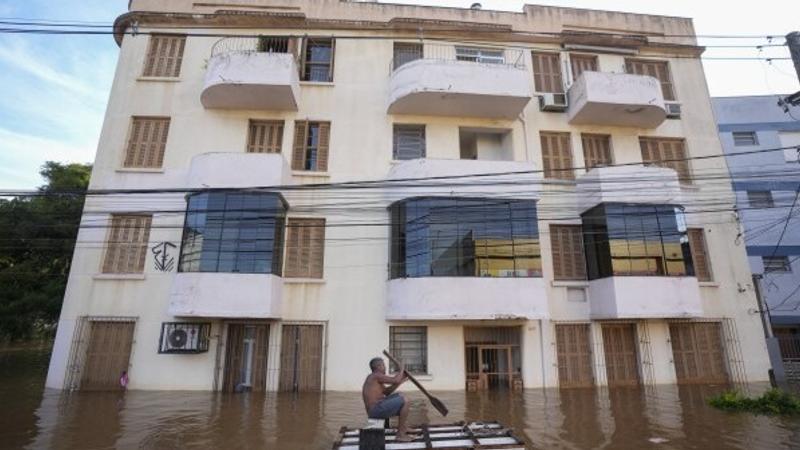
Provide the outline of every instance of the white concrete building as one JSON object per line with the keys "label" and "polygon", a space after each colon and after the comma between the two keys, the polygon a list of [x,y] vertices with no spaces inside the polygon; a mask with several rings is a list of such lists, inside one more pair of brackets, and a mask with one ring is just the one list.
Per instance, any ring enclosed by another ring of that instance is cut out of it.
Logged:
{"label": "white concrete building", "polygon": [[769,365],[745,252],[733,210],[734,203],[721,148],[690,19],[527,5],[518,13],[332,0],[222,0],[215,2],[131,0],[130,10],[115,22],[120,56],[97,154],[87,201],[48,376],[49,388],[114,389],[123,370],[128,372],[131,389],[262,390],[358,390],[370,359],[389,347],[433,389],[475,389],[766,380]]}

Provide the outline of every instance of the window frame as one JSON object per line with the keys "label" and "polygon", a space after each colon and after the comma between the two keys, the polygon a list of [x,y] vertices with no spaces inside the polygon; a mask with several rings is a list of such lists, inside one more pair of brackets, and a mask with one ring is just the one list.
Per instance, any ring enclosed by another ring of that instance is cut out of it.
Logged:
{"label": "window frame", "polygon": [[[184,58],[187,35],[183,34],[163,33],[150,34],[141,73],[141,78],[161,78],[176,79],[180,78],[182,64]],[[162,51],[165,44],[162,39],[179,42],[176,55],[171,56],[152,54]],[[176,61],[172,72],[168,72],[165,68],[163,73],[157,71],[160,57],[168,61],[171,57]],[[149,72],[148,68],[153,68]]]}
{"label": "window frame", "polygon": [[[147,265],[146,261],[152,227],[153,214],[134,212],[117,212],[109,214],[108,223],[108,228],[104,242],[105,244],[105,250],[101,261],[100,272],[105,275],[130,275],[143,274]],[[116,226],[113,222],[117,219],[122,220],[134,218],[144,219],[146,223],[144,227],[138,226],[136,228],[145,228],[140,237],[140,242],[123,241],[111,242],[116,230],[121,229],[125,232],[130,233],[131,228],[127,227]],[[123,252],[126,256],[125,259],[130,259],[130,252],[135,250],[137,258],[135,270],[131,271],[127,271],[119,270],[119,253]],[[116,252],[112,260],[112,252]]]}
{"label": "window frame", "polygon": [[[303,39],[300,69],[300,81],[314,83],[330,83],[334,82],[335,50],[336,39],[332,36],[327,37],[323,36],[308,36]],[[317,40],[320,42],[325,41],[329,42],[330,54],[330,59],[326,62],[312,61],[310,50]],[[325,80],[317,80],[311,79],[311,73],[307,70],[314,66],[328,68],[328,74]]]}
{"label": "window frame", "polygon": [[[532,71],[534,79],[534,88],[536,93],[566,94],[566,86],[562,62],[561,53],[557,51],[531,51],[532,63]],[[548,72],[542,72],[540,65],[541,59],[545,57],[555,59],[557,70],[552,70]],[[549,89],[551,84],[559,84],[561,89]]]}
{"label": "window frame", "polygon": [[[762,260],[763,270],[764,273],[774,273],[778,274],[785,273],[792,273],[791,261],[787,255],[775,255],[773,256],[762,256]],[[767,263],[768,259],[769,260],[777,261],[781,263],[781,267],[768,269],[768,266],[774,266],[774,263]]]}
{"label": "window frame", "polygon": [[[142,116],[136,115],[131,117],[129,125],[120,167],[127,170],[154,170],[163,169],[164,162],[171,124],[171,117],[165,116]],[[148,126],[148,122],[151,126],[163,126],[163,130],[158,130],[161,133],[159,141],[154,140],[144,141],[132,141],[137,132],[140,134],[144,132],[142,128]],[[157,162],[153,165],[149,165],[145,163],[148,159],[153,159]],[[138,159],[143,159],[142,165],[137,163]],[[142,146],[147,147],[142,151]],[[137,130],[137,124],[141,125]],[[153,152],[153,155],[147,152]],[[130,163],[127,161],[134,160]]]}
{"label": "window frame", "polygon": [[[288,216],[286,220],[284,246],[283,279],[298,279],[321,280],[325,278],[325,254],[327,221],[324,217],[306,216]],[[296,244],[293,240],[291,230],[294,228],[292,222],[315,222],[319,225],[302,225],[305,227],[321,229],[320,236],[313,236],[313,229],[307,239],[300,238],[309,247],[297,248],[298,267],[290,266],[290,258],[296,257],[289,246]],[[319,255],[317,259],[314,259],[313,250],[311,246],[315,239],[321,240],[319,247]],[[303,253],[308,251],[308,260],[307,264],[302,264]],[[305,273],[294,272],[301,269],[307,271]],[[312,264],[318,264],[318,267],[312,267]],[[315,276],[317,272],[320,276]]]}
{"label": "window frame", "polygon": [[[553,280],[558,281],[583,281],[588,280],[585,249],[583,241],[583,232],[581,224],[559,224],[551,223],[549,227],[551,246],[551,255],[553,267]],[[557,246],[555,244],[557,238],[562,238],[573,239],[577,236],[578,241],[577,245],[579,253],[579,256],[573,246],[574,242],[569,243],[566,247],[559,242],[558,247],[560,249],[558,257],[554,250]],[[557,271],[556,258],[562,257],[561,263],[562,271]],[[564,230],[568,235],[557,232],[557,230]],[[570,266],[571,270],[566,270],[564,266]]]}
{"label": "window frame", "polygon": [[[393,125],[392,146],[392,160],[397,161],[405,160],[422,159],[426,158],[427,154],[427,128],[425,124],[418,124],[394,123]],[[421,150],[420,155],[412,158],[399,157],[401,152],[399,148],[399,138],[404,135],[398,131],[411,130],[412,128],[421,129]]]}
{"label": "window frame", "polygon": [[[735,131],[731,133],[733,141],[735,147],[745,147],[758,146],[759,144],[757,133],[756,131]],[[742,138],[753,138],[746,141],[747,142],[742,142]],[[739,140],[736,140],[738,136]]]}
{"label": "window frame", "polygon": [[[714,275],[706,235],[705,229],[701,227],[687,227],[686,233],[689,239],[689,245],[691,253],[691,263],[693,271],[699,282],[714,282]],[[702,271],[698,270],[698,259],[696,256],[702,252],[704,262]],[[705,272],[708,276],[701,276],[700,272]],[[703,246],[697,249],[696,243]]]}
{"label": "window frame", "polygon": [[[406,370],[413,375],[429,375],[428,350],[428,326],[420,326],[390,325],[389,330],[389,344],[390,350],[395,357],[403,361],[406,366]],[[419,342],[414,342],[419,348],[413,350],[419,351],[422,355],[421,360],[422,370],[416,370],[413,361],[410,367],[408,364],[410,358],[402,356],[405,352],[397,346],[396,334],[400,334],[411,335],[410,331],[421,331],[421,338]],[[395,373],[398,369],[392,361],[389,368]],[[401,331],[407,331],[404,333],[398,333]]]}
{"label": "window frame", "polygon": [[[392,65],[392,69],[396,70],[404,65],[420,59],[424,59],[424,47],[422,43],[416,42],[393,41]],[[403,48],[407,52],[402,52]],[[411,59],[406,59],[405,57],[409,57]]]}
{"label": "window frame", "polygon": [[[600,167],[608,167],[614,165],[614,154],[612,142],[612,137],[610,134],[588,133],[581,133],[581,142],[583,153],[584,165],[585,171]],[[589,153],[602,153],[607,151],[607,163],[603,164],[589,163],[595,160],[599,161],[602,158],[598,158],[593,154],[591,159]],[[604,140],[607,145],[603,148],[597,149],[594,143],[599,140]],[[587,146],[587,141],[592,143],[590,151],[586,150],[591,146]]]}
{"label": "window frame", "polygon": [[[505,50],[501,49],[497,49],[477,46],[455,45],[455,57],[457,61],[471,62],[475,63],[503,65],[506,64]],[[494,53],[495,55],[490,56],[489,53]],[[464,54],[467,53],[471,53],[474,52],[473,54]]]}
{"label": "window frame", "polygon": [[[246,147],[245,151],[248,153],[258,153],[281,154],[283,147],[283,140],[285,129],[285,121],[281,120],[250,119],[248,122],[248,130],[247,134]],[[265,127],[265,131],[272,128],[275,134],[268,134],[272,137],[270,144],[257,144],[253,142],[255,138],[260,136],[264,142],[267,138],[267,133],[260,132],[255,135],[253,134],[256,127]],[[269,151],[271,149],[274,151]]]}
{"label": "window frame", "polygon": [[[574,155],[571,132],[541,130],[539,133],[543,175],[547,179],[556,179],[570,181],[575,180]],[[550,147],[554,139],[558,142],[558,148]],[[566,148],[562,145],[566,142]]]}
{"label": "window frame", "polygon": [[[650,136],[639,136],[640,152],[643,165],[648,166],[653,166],[671,169],[675,171],[678,177],[680,185],[690,185],[693,183],[692,172],[686,140],[682,138]],[[646,153],[651,153],[656,151],[658,158],[646,158]],[[664,157],[669,153],[675,153],[677,152],[683,153],[677,157]],[[681,144],[679,148],[673,147],[677,144]]]}
{"label": "window frame", "polygon": [[[310,172],[327,172],[328,170],[330,155],[330,143],[331,127],[332,123],[328,121],[304,120],[296,120],[294,123],[294,130],[291,167],[293,171]],[[310,131],[312,126],[318,126],[318,139],[316,147],[310,146],[309,141],[312,137]],[[312,148],[315,152],[313,158],[309,155]],[[310,160],[314,162],[313,167],[308,168]]]}
{"label": "window frame", "polygon": [[[747,190],[746,193],[748,202],[748,206],[752,209],[767,209],[774,208],[775,204],[773,195],[771,190]],[[763,195],[763,198],[758,198],[757,195]]]}
{"label": "window frame", "polygon": [[[585,53],[570,53],[568,54],[570,70],[569,72],[573,83],[577,80],[584,71],[592,71],[596,72],[599,71],[599,60],[598,55]],[[577,61],[591,61],[592,69],[580,68],[580,73],[576,73],[576,71],[579,67],[574,63]]]}

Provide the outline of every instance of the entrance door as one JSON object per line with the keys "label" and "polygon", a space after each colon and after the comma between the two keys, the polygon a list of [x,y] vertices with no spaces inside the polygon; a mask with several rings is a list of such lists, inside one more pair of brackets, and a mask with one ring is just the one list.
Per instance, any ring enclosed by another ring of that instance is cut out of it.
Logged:
{"label": "entrance door", "polygon": [[670,324],[670,335],[677,380],[680,384],[703,383],[727,383],[728,377],[724,357],[721,334],[721,328],[719,323],[676,323]]}
{"label": "entrance door", "polygon": [[80,390],[117,390],[121,389],[119,382],[122,372],[128,370],[135,322],[109,321],[90,321],[89,339],[84,367],[82,372]]}
{"label": "entrance door", "polygon": [[296,392],[307,391],[321,391],[321,385],[323,330],[322,325],[283,325],[281,348],[281,364],[279,382],[279,390]]}
{"label": "entrance door", "polygon": [[592,368],[589,334],[590,324],[558,324],[555,325],[559,380],[559,386],[563,388],[578,387],[589,387],[594,384]]}
{"label": "entrance door", "polygon": [[603,324],[602,328],[608,387],[638,385],[640,381],[639,376],[635,324]]}
{"label": "entrance door", "polygon": [[267,359],[269,326],[265,324],[228,324],[225,364],[223,378],[223,392],[233,392],[245,390],[250,391],[264,391],[266,387]]}

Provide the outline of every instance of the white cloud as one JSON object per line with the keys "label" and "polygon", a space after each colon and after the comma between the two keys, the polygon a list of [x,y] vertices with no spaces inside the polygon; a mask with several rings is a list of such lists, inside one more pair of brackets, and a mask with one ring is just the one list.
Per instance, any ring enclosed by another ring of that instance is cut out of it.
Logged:
{"label": "white cloud", "polygon": [[0,128],[0,177],[3,188],[30,188],[43,182],[37,173],[44,162],[50,160],[62,162],[90,162],[94,160],[95,142],[89,141],[78,143],[69,143],[55,139],[50,139]]}

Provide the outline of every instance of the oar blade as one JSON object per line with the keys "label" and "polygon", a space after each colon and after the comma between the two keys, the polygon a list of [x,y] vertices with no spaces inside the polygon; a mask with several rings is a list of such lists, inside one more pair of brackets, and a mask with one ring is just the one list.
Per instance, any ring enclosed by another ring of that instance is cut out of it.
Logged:
{"label": "oar blade", "polygon": [[429,399],[434,408],[444,416],[447,416],[449,412],[448,408],[437,398],[430,395]]}

